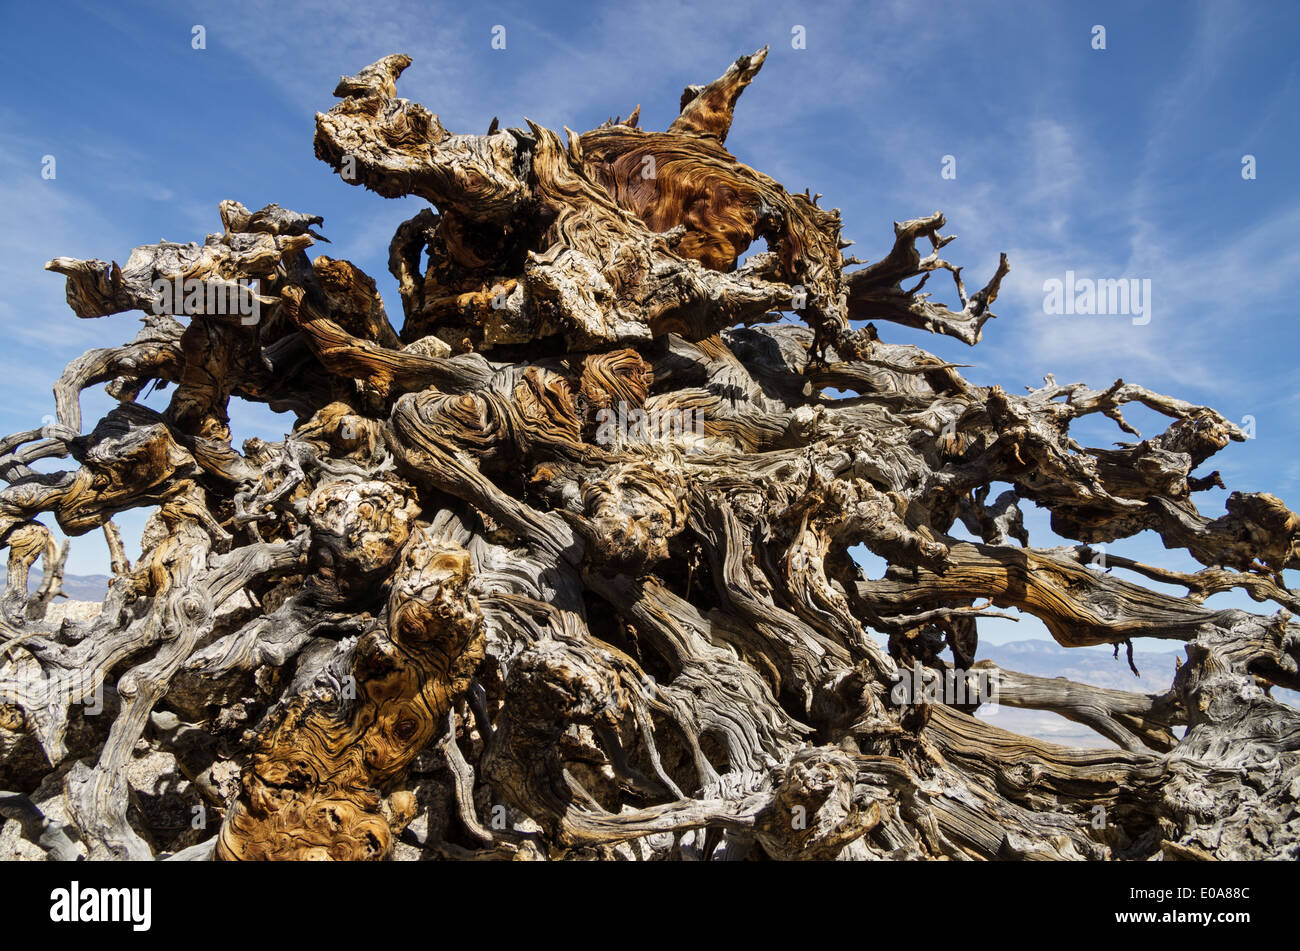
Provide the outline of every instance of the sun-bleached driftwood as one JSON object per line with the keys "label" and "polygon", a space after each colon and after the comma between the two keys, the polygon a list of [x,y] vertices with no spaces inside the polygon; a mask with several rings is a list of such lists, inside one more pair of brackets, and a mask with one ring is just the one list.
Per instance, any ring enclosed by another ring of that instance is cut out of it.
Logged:
{"label": "sun-bleached driftwood", "polygon": [[[222,201],[222,232],[199,244],[136,247],[125,265],[62,257],[51,261],[79,318],[145,310],[145,325],[128,344],[87,351],[55,385],[57,422],[0,441],[0,538],[11,551],[0,622],[0,740],[38,744],[44,765],[5,768],[1,809],[53,858],[741,858],[1148,859],[1296,857],[1300,848],[1300,714],[1269,696],[1271,687],[1300,688],[1300,633],[1282,571],[1300,566],[1300,520],[1272,495],[1234,491],[1222,516],[1202,515],[1192,498],[1221,480],[1198,469],[1243,432],[1218,413],[1120,381],[1101,389],[1052,381],[1021,395],[968,382],[955,365],[881,335],[890,322],[978,344],[1009,266],[1005,256],[980,290],[968,293],[938,212],[896,224],[874,263],[844,258],[840,216],[742,163],[725,148],[735,106],[767,57],[762,49],[682,94],[681,115],[662,133],[639,128],[639,114],[566,137],[536,125],[460,135],[397,92],[408,57],[393,54],[338,82],[335,106],[316,116],[315,154],[350,184],[431,204],[396,230],[388,255],[404,313],[395,328],[371,278],[350,262],[310,254],[322,217]],[[979,657],[978,619],[1010,607],[1040,619],[1063,646],[1130,645],[1136,636],[1185,642],[1186,659],[1162,694],[1137,694],[1001,670]],[[1058,712],[1114,741],[1115,749],[1075,749],[1013,734],[972,716],[980,700],[899,694],[905,673],[997,684],[1001,704]],[[105,531],[114,577],[100,612],[49,619],[66,557],[41,516],[70,536]],[[165,753],[212,826],[154,823],[129,767],[143,749]],[[156,312],[156,281],[256,285],[257,319]],[[1124,576],[1097,570],[1093,547],[1150,529],[1206,567],[1192,574],[1111,557]],[[293,414],[285,439],[232,445],[227,406],[232,395]],[[1072,421],[1104,414],[1133,440],[1110,449],[1084,449],[1069,435]],[[154,509],[133,566],[111,518],[139,506]],[[1069,548],[1032,545],[1021,503],[1043,505]],[[84,433],[79,394],[99,383],[121,404]],[[1275,613],[1209,609],[1207,596],[1239,587]],[[1144,439],[1122,415],[1134,402],[1166,416],[1167,430]],[[862,544],[890,566],[869,580],[848,552]],[[951,308],[921,289],[939,271],[955,282]],[[152,386],[174,387],[162,412],[135,402]],[[1142,586],[1140,578],[1187,589],[1183,597]],[[32,468],[53,457],[70,460],[55,473]]]}

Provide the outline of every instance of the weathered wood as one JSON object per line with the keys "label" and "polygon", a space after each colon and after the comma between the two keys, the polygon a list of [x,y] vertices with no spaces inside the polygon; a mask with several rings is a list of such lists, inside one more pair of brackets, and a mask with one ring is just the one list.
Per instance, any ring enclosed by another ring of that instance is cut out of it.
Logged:
{"label": "weathered wood", "polygon": [[[11,551],[0,615],[0,729],[35,743],[48,761],[0,796],[0,809],[53,857],[218,859],[542,858],[1151,859],[1296,857],[1300,848],[1300,715],[1267,691],[1300,687],[1300,601],[1282,573],[1300,566],[1300,519],[1272,495],[1235,491],[1218,517],[1200,513],[1193,496],[1223,481],[1198,467],[1244,434],[1221,414],[1120,381],[1102,389],[1053,381],[1020,396],[975,384],[921,347],[882,340],[878,327],[896,323],[978,344],[1009,262],[969,295],[937,213],[897,224],[880,261],[844,259],[840,216],[741,163],[724,148],[739,96],[764,65],[766,49],[741,57],[713,83],[689,86],[667,131],[641,130],[638,115],[566,138],[536,125],[459,136],[396,90],[409,58],[394,54],[338,82],[334,107],[316,116],[315,152],[349,184],[432,203],[398,228],[388,252],[404,315],[395,328],[371,278],[350,262],[306,253],[320,239],[321,216],[221,202],[221,235],[133,249],[126,265],[56,258],[78,317],[145,310],[145,327],[126,345],[92,350],[70,364],[55,387],[58,422],[0,439],[0,539]],[[1136,636],[1185,642],[1186,658],[1165,692],[1141,695],[1003,670],[980,658],[978,620],[1008,607],[1038,617],[1063,646],[1129,645]],[[98,615],[47,621],[67,553],[38,519],[48,513],[71,536],[103,527],[114,578]],[[127,780],[135,749],[173,758],[172,775],[220,825],[179,831],[152,820]],[[1118,748],[1082,750],[1015,735],[974,717],[986,681],[1000,704],[1050,711],[1092,728]],[[153,313],[157,280],[257,284],[257,320],[233,321],[209,312]],[[1207,567],[1189,574],[1110,555],[1125,577],[1096,569],[1094,547],[1150,529]],[[227,413],[232,395],[295,414],[285,440],[232,446]],[[1073,420],[1102,413],[1136,442],[1087,450],[1069,436]],[[1049,509],[1054,530],[1079,547],[1033,547],[1019,506],[1027,500]],[[133,567],[111,517],[155,506]],[[121,404],[83,435],[79,393],[100,382]],[[45,778],[59,786],[78,844],[29,797]],[[1170,419],[1165,432],[1144,439],[1122,416],[1134,401]],[[1240,587],[1273,615],[1207,608],[1208,595]],[[943,305],[921,289],[940,270],[952,276],[957,304]],[[890,565],[869,581],[848,552],[862,544]],[[134,403],[145,388],[175,384],[161,414]],[[1185,587],[1184,597],[1149,590],[1132,577]],[[63,471],[37,473],[33,462],[68,458]],[[106,690],[102,719],[82,712]]]}

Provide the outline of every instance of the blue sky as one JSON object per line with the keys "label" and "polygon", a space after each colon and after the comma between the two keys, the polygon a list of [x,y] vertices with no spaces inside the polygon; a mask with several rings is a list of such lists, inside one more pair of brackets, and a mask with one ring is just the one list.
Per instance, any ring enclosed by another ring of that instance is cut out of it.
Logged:
{"label": "blue sky", "polygon": [[[330,107],[336,78],[393,51],[414,57],[398,91],[430,108],[453,132],[484,132],[492,118],[584,130],[641,103],[643,128],[664,128],[674,117],[682,85],[714,79],[737,55],[771,44],[765,69],[742,98],[727,146],[742,160],[842,211],[854,254],[873,260],[889,249],[893,221],[943,210],[957,239],[945,252],[976,288],[1006,250],[1013,266],[979,347],[882,323],[885,340],[918,344],[970,368],[968,378],[1018,391],[1047,374],[1100,387],[1121,378],[1219,409],[1233,420],[1254,416],[1257,439],[1228,447],[1215,461],[1230,489],[1271,491],[1300,508],[1299,385],[1290,284],[1300,272],[1300,139],[1295,114],[1300,7],[1289,3],[830,3],[470,4],[235,1],[221,4],[8,4],[0,54],[0,322],[6,339],[0,431],[28,429],[54,410],[50,387],[65,363],[88,348],[122,343],[136,331],[133,315],[78,321],[63,303],[63,279],[41,269],[55,255],[125,260],[132,247],[161,240],[195,241],[220,228],[216,204],[225,197],[323,215],[331,245],[316,251],[350,259],[376,278],[396,323],[401,304],[384,262],[394,228],[422,205],[416,199],[388,200],[343,184],[312,152],[313,115]],[[1150,279],[1152,321],[1043,314],[1043,281],[1071,270],[1081,277]],[[235,436],[279,438],[290,424],[256,407],[232,406]],[[1110,550],[1190,570],[1192,560],[1143,535]],[[73,540],[70,573],[103,572],[108,559],[100,535]],[[1099,446],[1124,437],[1106,420],[1078,426],[1080,442]],[[1042,630],[1028,621],[987,625],[992,639],[1031,636]],[[98,389],[82,396],[88,428],[111,404]],[[1034,544],[1057,544],[1032,505],[1026,516]],[[1146,436],[1164,429],[1150,413],[1137,408],[1128,416]],[[136,549],[143,515],[118,518],[129,546]],[[1203,513],[1221,515],[1224,492],[1199,495]],[[206,28],[206,50],[192,49],[192,26]],[[495,25],[506,26],[506,50],[491,49]],[[940,177],[945,154],[956,158],[956,179]],[[1257,178],[1242,179],[1245,154],[1255,155]],[[1106,50],[1092,49],[1095,25],[1106,27]],[[40,176],[47,154],[57,162],[53,181]],[[792,48],[794,27],[803,26],[807,48]],[[1225,594],[1217,602],[1252,607],[1246,599]],[[952,302],[950,288],[937,280],[930,287]]]}

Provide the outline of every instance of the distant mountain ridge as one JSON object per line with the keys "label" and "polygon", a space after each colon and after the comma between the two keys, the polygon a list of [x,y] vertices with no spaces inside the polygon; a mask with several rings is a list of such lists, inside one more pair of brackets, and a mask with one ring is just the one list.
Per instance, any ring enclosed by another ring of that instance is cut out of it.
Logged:
{"label": "distant mountain ridge", "polygon": [[[99,574],[93,575],[65,575],[63,581],[63,589],[69,600],[101,602],[107,593],[110,576]],[[34,592],[38,589],[42,577],[39,566],[30,573],[28,584],[29,591]],[[7,573],[0,568],[0,586],[6,583]]]}
{"label": "distant mountain ridge", "polygon": [[[977,660],[991,660],[1001,668],[1042,677],[1065,677],[1070,680],[1102,687],[1140,693],[1159,693],[1168,689],[1174,676],[1176,661],[1185,661],[1186,656],[1181,647],[1162,652],[1134,649],[1134,662],[1142,677],[1135,677],[1129,668],[1124,649],[1115,658],[1112,647],[1065,648],[1049,640],[1025,640],[996,644],[980,644]],[[1089,729],[1050,712],[1002,707],[993,714],[983,709],[976,715],[994,725],[1016,732],[1063,744],[1090,747],[1113,747],[1113,743]],[[1300,692],[1275,687],[1271,692],[1272,697],[1300,710]]]}
{"label": "distant mountain ridge", "polygon": [[1177,662],[1186,660],[1182,648],[1165,651],[1134,650],[1134,663],[1142,677],[1136,677],[1129,667],[1124,648],[1115,656],[1113,648],[1104,646],[1076,648],[1065,648],[1053,641],[1044,639],[1015,641],[999,644],[980,644],[977,659],[988,659],[1007,669],[1044,677],[1060,677],[1097,686],[1142,693],[1161,692],[1169,688]]}

